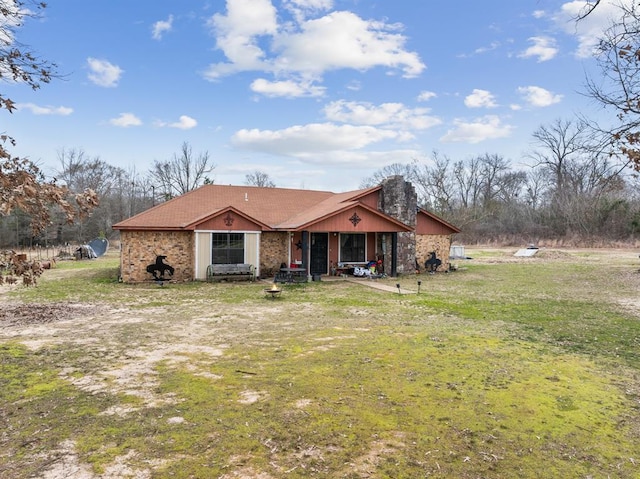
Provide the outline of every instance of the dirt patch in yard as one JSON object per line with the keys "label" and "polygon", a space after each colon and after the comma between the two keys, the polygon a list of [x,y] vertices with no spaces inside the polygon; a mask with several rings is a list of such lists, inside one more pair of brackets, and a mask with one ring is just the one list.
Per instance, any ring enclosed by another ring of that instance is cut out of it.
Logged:
{"label": "dirt patch in yard", "polygon": [[96,305],[84,305],[68,303],[58,303],[30,304],[10,303],[3,306],[0,310],[0,324],[3,328],[18,327],[22,328],[35,325],[41,325],[66,320],[71,320],[87,315],[96,309]]}
{"label": "dirt patch in yard", "polygon": [[[16,341],[35,351],[59,346],[88,351],[78,364],[60,364],[59,378],[90,394],[124,395],[139,399],[133,404],[120,404],[101,411],[100,415],[128,418],[140,411],[179,403],[181,399],[170,393],[158,391],[158,365],[176,366],[180,364],[195,375],[215,380],[222,377],[211,372],[211,363],[224,354],[229,341],[234,342],[242,335],[253,335],[266,318],[265,313],[241,306],[232,313],[224,313],[203,304],[185,306],[180,316],[170,315],[162,307],[141,309],[105,304],[49,303],[40,304],[8,302],[0,309],[0,341]],[[151,478],[151,470],[132,467],[129,460],[135,459],[135,451],[117,458],[100,474],[93,473],[91,466],[80,461],[73,441],[65,441],[50,452],[46,462],[49,466],[42,470],[40,477],[44,479],[94,479]],[[264,398],[261,391],[247,391],[237,400],[238,404],[249,405]],[[169,424],[180,424],[185,420],[177,416],[166,418]],[[232,477],[263,477],[249,475]],[[238,322],[244,325],[238,328]]]}

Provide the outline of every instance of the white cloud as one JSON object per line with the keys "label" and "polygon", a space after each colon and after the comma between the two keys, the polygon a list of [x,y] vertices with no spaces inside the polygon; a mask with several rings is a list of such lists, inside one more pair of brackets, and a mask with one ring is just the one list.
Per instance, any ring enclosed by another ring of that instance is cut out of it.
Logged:
{"label": "white cloud", "polygon": [[[227,15],[215,14],[209,22],[216,36],[216,45],[224,54],[228,61],[211,65],[205,73],[205,78],[212,79],[242,71],[260,71],[309,79],[319,79],[327,71],[339,69],[353,69],[362,71],[379,66],[402,71],[405,77],[414,77],[420,74],[425,68],[417,53],[408,51],[404,47],[406,37],[399,33],[400,25],[365,20],[349,11],[334,11],[318,18],[294,17],[296,21],[278,25],[278,13],[269,0],[227,0]],[[289,5],[313,7],[305,9],[306,13],[328,8],[332,3],[319,1],[289,2]]]}
{"label": "white cloud", "polygon": [[174,19],[173,15],[169,15],[168,19],[155,22],[152,27],[152,38],[155,40],[161,40],[164,33],[172,31],[173,18]]}
{"label": "white cloud", "polygon": [[[262,152],[266,154],[291,157],[306,163],[375,167],[392,162],[419,157],[419,152],[407,149],[387,149],[388,145],[415,140],[414,131],[421,131],[441,123],[440,119],[429,115],[429,108],[410,108],[400,103],[385,103],[377,105],[365,102],[353,102],[342,100],[328,103],[323,111],[327,119],[325,123],[314,123],[294,126],[278,130],[243,129],[236,132],[230,140],[236,148]],[[375,151],[374,145],[385,145],[384,151]]]}
{"label": "white cloud", "polygon": [[291,80],[281,81],[271,81],[264,79],[257,79],[252,82],[250,87],[252,91],[270,97],[286,97],[290,98],[305,97],[318,97],[323,95],[325,91],[324,87],[315,86],[308,82],[296,82]]}
{"label": "white cloud", "polygon": [[601,0],[597,8],[585,18],[576,23],[576,18],[586,12],[588,2],[581,0],[574,0],[562,4],[561,9],[552,17],[556,24],[568,34],[576,37],[578,42],[578,46],[575,53],[578,58],[587,58],[592,56],[602,34],[611,24],[613,19],[617,20],[620,19],[621,13],[619,6],[621,4],[632,6],[635,0]]}
{"label": "white cloud", "polygon": [[405,140],[412,139],[411,135],[399,132],[367,126],[337,125],[330,123],[317,123],[299,126],[295,126],[280,130],[241,129],[232,136],[232,143],[238,147],[280,155],[284,155],[302,158],[329,152],[355,150],[359,150],[371,144],[387,140]]}
{"label": "white cloud", "polygon": [[492,115],[488,115],[469,122],[459,119],[454,120],[454,128],[450,129],[440,140],[445,143],[456,142],[460,142],[476,144],[486,140],[504,138],[509,137],[514,127],[510,125],[503,124],[498,116]]}
{"label": "white cloud", "polygon": [[423,102],[429,101],[430,99],[438,97],[436,96],[438,95],[434,92],[425,90],[425,91],[420,92],[420,93],[417,98],[418,101]]}
{"label": "white cloud", "polygon": [[41,106],[31,103],[22,103],[20,104],[16,104],[16,108],[19,110],[29,110],[32,114],[37,115],[50,115],[67,116],[73,113],[73,109],[69,107],[65,107]]}
{"label": "white cloud", "polygon": [[356,80],[352,80],[346,86],[347,89],[351,91],[360,91],[362,87],[362,83],[361,82]]}
{"label": "white cloud", "polygon": [[307,16],[318,12],[330,10],[333,6],[333,0],[284,0],[283,3],[286,9],[292,13],[298,22],[303,21]]}
{"label": "white cloud", "polygon": [[225,55],[230,62],[212,65],[205,74],[206,78],[213,79],[241,71],[246,71],[268,69],[264,59],[265,53],[258,44],[258,37],[266,35],[273,35],[277,33],[277,25],[276,10],[269,0],[227,0],[227,15],[216,14],[209,20],[209,26],[213,28],[216,35],[216,45]]}
{"label": "white cloud", "polygon": [[197,121],[190,117],[185,115],[181,115],[178,122],[176,122],[169,124],[170,127],[185,130],[191,129],[197,126]]}
{"label": "white cloud", "polygon": [[179,129],[184,130],[188,130],[196,127],[198,123],[196,120],[186,115],[182,115],[179,117],[179,121],[170,123],[161,121],[154,122],[154,125],[158,127],[166,127]]}
{"label": "white cloud", "polygon": [[333,0],[285,0],[285,3],[293,7],[299,8],[305,10],[330,10],[333,6]]}
{"label": "white cloud", "polygon": [[528,48],[523,52],[518,55],[521,58],[527,58],[536,57],[538,62],[542,62],[551,60],[557,55],[559,51],[556,45],[556,42],[554,38],[543,36],[537,36],[527,39],[534,44]]}
{"label": "white cloud", "polygon": [[87,77],[96,85],[104,87],[116,87],[123,73],[122,69],[106,60],[97,59],[89,57],[87,61],[90,72]]}
{"label": "white cloud", "polygon": [[518,91],[530,106],[539,107],[546,107],[558,103],[562,100],[563,96],[559,94],[555,94],[543,88],[536,86],[527,86],[525,87],[519,87]]}
{"label": "white cloud", "polygon": [[476,54],[481,54],[496,50],[496,49],[500,47],[500,42],[494,41],[489,44],[489,46],[481,47],[477,48],[474,52]]}
{"label": "white cloud", "polygon": [[397,33],[399,26],[364,20],[351,12],[340,11],[331,13],[321,18],[309,20],[302,24],[299,32],[286,32],[274,39],[274,48],[281,54],[274,62],[277,70],[298,72],[306,75],[319,76],[328,70],[345,69],[365,70],[380,66],[402,70],[405,77],[414,77],[420,74],[425,68],[417,53],[406,51],[404,47],[405,37]]}
{"label": "white cloud", "polygon": [[142,125],[142,121],[138,117],[132,113],[121,113],[119,117],[109,120],[109,123],[115,126],[121,127],[125,127],[138,126]]}
{"label": "white cloud", "polygon": [[324,111],[327,118],[331,121],[345,123],[351,123],[359,125],[368,125],[399,129],[414,130],[424,130],[439,124],[441,120],[436,117],[427,114],[431,111],[426,108],[408,108],[401,103],[384,103],[377,106],[366,102],[349,102],[342,100],[333,102],[325,106]]}
{"label": "white cloud", "polygon": [[495,100],[495,96],[490,92],[486,90],[478,89],[474,89],[471,94],[465,97],[464,104],[469,108],[494,108],[498,106]]}
{"label": "white cloud", "polygon": [[[339,167],[362,170],[364,168],[368,169],[379,168],[394,163],[408,163],[424,154],[422,151],[410,149],[396,149],[380,151],[373,151],[368,150],[345,150],[323,151],[311,151],[296,157],[302,163],[319,165],[326,167],[330,165],[334,168]],[[341,180],[345,178],[336,178],[336,180]],[[334,171],[329,174],[336,174]]]}

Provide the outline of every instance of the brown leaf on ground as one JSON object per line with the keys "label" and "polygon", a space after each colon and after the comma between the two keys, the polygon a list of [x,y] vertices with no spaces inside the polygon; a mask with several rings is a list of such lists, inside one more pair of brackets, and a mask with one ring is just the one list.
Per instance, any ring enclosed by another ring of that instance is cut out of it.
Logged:
{"label": "brown leaf on ground", "polygon": [[95,305],[81,305],[69,303],[56,303],[46,304],[43,303],[39,304],[24,304],[6,305],[0,308],[0,326],[5,327],[30,325],[50,323],[59,321],[72,319],[86,314],[90,309],[95,309]]}

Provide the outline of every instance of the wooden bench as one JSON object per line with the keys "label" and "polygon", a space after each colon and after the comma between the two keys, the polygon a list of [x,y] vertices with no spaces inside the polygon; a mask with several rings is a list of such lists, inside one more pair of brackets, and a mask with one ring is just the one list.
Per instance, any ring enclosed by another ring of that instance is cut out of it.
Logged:
{"label": "wooden bench", "polygon": [[252,264],[212,264],[207,267],[207,281],[226,280],[248,280],[253,281],[255,278],[255,270]]}

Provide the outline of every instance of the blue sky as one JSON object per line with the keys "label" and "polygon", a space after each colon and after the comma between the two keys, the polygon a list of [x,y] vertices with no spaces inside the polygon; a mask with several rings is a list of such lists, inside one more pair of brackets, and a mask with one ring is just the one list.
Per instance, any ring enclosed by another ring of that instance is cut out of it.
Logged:
{"label": "blue sky", "polygon": [[457,160],[487,153],[502,155],[516,166],[524,164],[533,131],[541,125],[579,113],[596,118],[606,115],[584,93],[585,73],[595,69],[590,53],[597,35],[614,11],[608,1],[579,26],[571,19],[584,5],[584,1],[526,0],[450,1],[402,0],[223,0],[208,1],[50,0],[43,16],[17,30],[17,40],[56,64],[62,77],[34,92],[23,85],[2,85],[3,93],[19,104],[13,115],[1,110],[0,132],[11,134],[19,143],[12,152],[36,161],[48,174],[60,167],[59,154],[64,149],[79,149],[112,165],[144,174],[156,160],[171,159],[187,141],[195,154],[207,152],[216,167],[210,176],[218,184],[244,184],[246,174],[264,170],[279,187],[344,191],[358,188],[360,181],[387,164],[428,160],[433,150]]}

